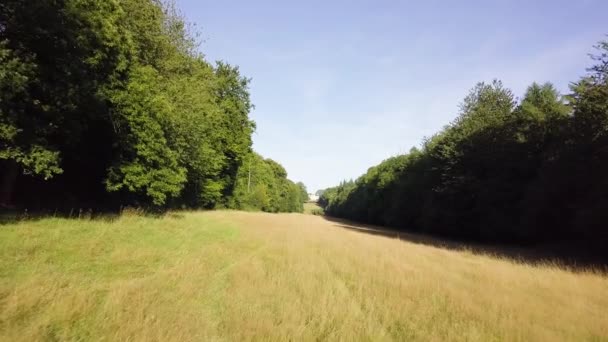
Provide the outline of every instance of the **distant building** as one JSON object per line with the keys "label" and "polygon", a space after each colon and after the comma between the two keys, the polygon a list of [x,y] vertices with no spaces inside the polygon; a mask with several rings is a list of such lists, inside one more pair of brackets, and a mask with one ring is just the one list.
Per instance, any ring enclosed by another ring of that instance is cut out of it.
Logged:
{"label": "distant building", "polygon": [[317,202],[319,198],[320,197],[314,194],[310,193],[308,194],[309,198],[308,202]]}

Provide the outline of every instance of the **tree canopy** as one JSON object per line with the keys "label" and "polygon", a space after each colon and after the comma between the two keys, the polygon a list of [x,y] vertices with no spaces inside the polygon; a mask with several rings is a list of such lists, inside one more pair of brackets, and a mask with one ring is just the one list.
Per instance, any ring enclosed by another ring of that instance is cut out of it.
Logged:
{"label": "tree canopy", "polygon": [[[2,191],[0,204],[14,204],[31,207],[114,207],[118,205],[207,208],[224,207],[243,200],[234,197],[244,160],[253,158],[251,135],[256,127],[249,117],[252,106],[249,95],[249,79],[241,75],[239,68],[225,62],[209,63],[199,51],[195,33],[171,2],[152,0],[42,0],[38,1],[8,0],[0,4],[0,183]],[[290,197],[296,186],[286,178],[286,171],[276,162],[267,161],[268,167],[276,172],[272,175],[283,182],[272,190],[277,196]],[[286,204],[274,198],[271,206],[258,208],[273,211],[300,210],[297,203]]]}
{"label": "tree canopy", "polygon": [[562,97],[551,84],[531,84],[520,101],[499,81],[477,84],[463,100],[458,117],[441,131],[424,141],[421,149],[414,148],[407,154],[393,157],[370,169],[357,180],[344,182],[323,192],[319,202],[329,215],[407,229],[473,239],[527,241],[580,237],[585,238],[605,236],[606,208],[608,201],[608,44],[603,42],[598,45],[599,54],[594,57],[596,65],[589,70],[589,74],[571,85],[571,94]]}

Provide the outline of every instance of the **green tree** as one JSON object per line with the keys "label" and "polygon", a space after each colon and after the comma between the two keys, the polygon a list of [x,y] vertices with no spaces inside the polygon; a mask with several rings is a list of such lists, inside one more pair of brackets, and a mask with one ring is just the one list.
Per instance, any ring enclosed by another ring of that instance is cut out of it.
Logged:
{"label": "green tree", "polygon": [[296,183],[299,188],[300,193],[300,197],[302,201],[302,202],[306,202],[309,200],[310,200],[308,192],[306,187],[304,183],[303,182],[300,182]]}
{"label": "green tree", "polygon": [[[100,124],[107,115],[106,104],[100,90],[107,85],[121,78],[128,67],[130,58],[129,36],[118,28],[125,15],[117,1],[88,0],[78,1],[43,1],[6,0],[0,6],[0,87],[2,91],[0,106],[0,159],[5,161],[6,169],[16,168],[28,175],[39,176],[46,180],[63,173],[65,178],[75,176],[72,172],[64,172],[74,164],[87,169],[104,163],[90,158],[90,152],[97,152],[95,148],[87,150],[81,146],[92,137],[106,136],[107,125]],[[15,177],[18,173],[10,171],[5,173],[4,177]],[[15,179],[5,179],[5,183],[15,183]],[[81,178],[73,177],[74,183]],[[6,197],[12,197],[5,190]]]}
{"label": "green tree", "polygon": [[[29,207],[62,204],[68,206],[114,206],[130,204],[159,207],[182,206],[211,208],[230,205],[243,162],[251,152],[251,135],[256,125],[248,118],[252,107],[248,89],[250,80],[240,74],[238,67],[222,62],[211,65],[198,50],[196,34],[179,12],[173,1],[141,0],[41,0],[34,3],[22,0],[8,0],[0,4],[0,177],[0,204],[10,203],[14,192],[26,194],[36,189],[38,197],[22,196],[16,200]],[[298,209],[287,205],[292,189],[281,166],[271,161],[259,163],[269,177],[260,193],[270,196],[261,206],[273,211]]]}
{"label": "green tree", "polygon": [[273,160],[269,159],[265,159],[257,153],[253,153],[247,156],[243,165],[238,171],[236,184],[234,192],[228,202],[230,207],[238,209],[255,210],[262,210],[268,212],[302,212],[304,200],[301,194],[301,188],[296,184],[287,178],[287,173],[281,165]]}

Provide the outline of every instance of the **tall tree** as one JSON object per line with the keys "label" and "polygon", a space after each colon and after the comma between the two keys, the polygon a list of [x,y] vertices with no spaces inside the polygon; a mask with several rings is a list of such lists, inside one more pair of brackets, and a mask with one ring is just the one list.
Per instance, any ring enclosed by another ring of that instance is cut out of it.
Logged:
{"label": "tall tree", "polygon": [[299,187],[300,191],[300,197],[303,202],[310,200],[308,192],[306,187],[304,183],[303,182],[299,182],[295,184]]}
{"label": "tall tree", "polygon": [[[0,205],[19,204],[30,207],[68,206],[115,207],[119,205],[208,208],[230,205],[243,162],[251,153],[251,134],[256,127],[249,117],[252,106],[249,96],[249,79],[241,75],[238,68],[225,62],[210,64],[200,52],[196,34],[180,13],[173,1],[147,0],[6,0],[0,7]],[[271,195],[262,207],[275,211],[299,210],[297,203],[288,204],[296,186],[286,180],[286,171],[278,163],[268,160],[259,162],[271,174],[263,190]]]}

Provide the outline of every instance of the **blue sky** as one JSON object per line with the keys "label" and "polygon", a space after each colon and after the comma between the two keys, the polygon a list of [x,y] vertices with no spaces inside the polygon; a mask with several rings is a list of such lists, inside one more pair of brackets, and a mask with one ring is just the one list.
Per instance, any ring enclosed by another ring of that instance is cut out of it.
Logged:
{"label": "blue sky", "polygon": [[608,34],[608,0],[550,1],[264,1],[213,1],[177,0],[178,5],[189,21],[195,23],[204,40],[201,49],[210,61],[221,60],[238,65],[245,76],[252,78],[251,96],[256,108],[250,115],[257,124],[257,131],[254,135],[254,150],[279,162],[287,169],[290,179],[305,182],[310,192],[335,185],[344,179],[356,178],[372,166],[391,156],[407,152],[413,146],[419,146],[423,137],[432,135],[457,116],[459,103],[477,82],[499,79],[519,97],[533,81],[554,83],[560,91],[565,92],[569,83],[584,74],[590,63],[587,54],[593,51],[592,46]]}

